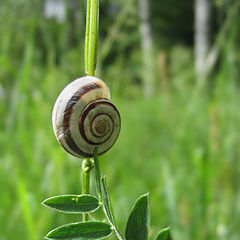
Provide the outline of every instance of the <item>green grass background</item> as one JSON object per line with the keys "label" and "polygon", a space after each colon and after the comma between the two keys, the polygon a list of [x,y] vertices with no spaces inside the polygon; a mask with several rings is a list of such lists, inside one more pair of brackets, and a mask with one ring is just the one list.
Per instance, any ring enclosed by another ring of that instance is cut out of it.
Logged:
{"label": "green grass background", "polygon": [[[112,101],[120,111],[122,122],[122,128],[120,136],[113,148],[100,159],[102,173],[107,176],[107,182],[116,218],[123,233],[129,213],[136,198],[143,193],[150,192],[151,227],[150,240],[163,227],[171,225],[176,240],[199,240],[206,239],[229,240],[238,240],[240,236],[239,224],[240,220],[240,123],[239,98],[240,94],[239,79],[239,49],[235,35],[237,27],[232,27],[231,33],[222,52],[222,58],[214,74],[208,80],[210,84],[200,91],[196,90],[193,65],[193,51],[190,47],[179,45],[173,46],[169,51],[169,88],[165,91],[157,90],[155,94],[148,98],[143,97],[141,85],[131,83],[132,75],[138,70],[126,65],[119,55],[119,60],[104,67],[99,67],[97,75],[108,83],[112,91]],[[69,24],[61,25],[43,20],[39,15],[31,16],[32,4],[21,5],[24,1],[9,10],[5,1],[1,8],[0,43],[0,189],[0,240],[35,240],[40,239],[53,228],[74,221],[78,221],[80,217],[56,213],[43,207],[41,203],[45,198],[55,195],[81,192],[81,160],[71,157],[60,147],[54,136],[51,123],[51,113],[56,98],[65,85],[84,74],[83,35],[79,35],[81,42],[72,49],[65,35]],[[131,59],[135,61],[138,57],[137,51]],[[98,218],[103,218],[102,214],[97,214]],[[94,194],[93,180],[91,188]],[[161,81],[156,76],[156,82]]]}

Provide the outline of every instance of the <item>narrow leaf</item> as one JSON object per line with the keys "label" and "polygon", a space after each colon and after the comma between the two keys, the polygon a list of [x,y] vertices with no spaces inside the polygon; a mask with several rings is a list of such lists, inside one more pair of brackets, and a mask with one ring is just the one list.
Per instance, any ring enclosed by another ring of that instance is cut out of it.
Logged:
{"label": "narrow leaf", "polygon": [[144,195],[142,195],[135,203],[129,217],[125,233],[126,240],[147,240],[148,236],[149,226],[150,221],[149,210],[148,198],[148,194]]}
{"label": "narrow leaf", "polygon": [[173,240],[173,239],[170,232],[170,228],[168,227],[166,228],[165,228],[161,230],[160,230],[155,239],[156,240]]}
{"label": "narrow leaf", "polygon": [[42,204],[57,211],[74,214],[85,213],[92,212],[98,209],[100,205],[99,201],[96,197],[89,195],[84,194],[82,195],[64,195],[52,197],[45,200]]}
{"label": "narrow leaf", "polygon": [[113,227],[116,234],[118,238],[118,239],[122,240],[123,238],[120,232],[117,227],[113,212],[112,208],[111,203],[108,192],[107,193],[106,181],[106,177],[102,177],[104,178],[101,178],[101,186],[102,196],[103,206],[104,212],[108,220]]}
{"label": "narrow leaf", "polygon": [[110,235],[112,231],[110,225],[106,223],[100,222],[82,222],[78,223],[73,223],[65,225],[55,229],[48,233],[46,237],[44,238],[51,240],[88,240],[101,239],[105,238]]}
{"label": "narrow leaf", "polygon": [[114,225],[115,225],[115,223],[112,211],[111,210],[111,205],[108,194],[106,186],[106,177],[102,177],[104,178],[101,178],[101,182],[102,198],[103,201],[105,212],[106,210],[106,214],[110,222]]}

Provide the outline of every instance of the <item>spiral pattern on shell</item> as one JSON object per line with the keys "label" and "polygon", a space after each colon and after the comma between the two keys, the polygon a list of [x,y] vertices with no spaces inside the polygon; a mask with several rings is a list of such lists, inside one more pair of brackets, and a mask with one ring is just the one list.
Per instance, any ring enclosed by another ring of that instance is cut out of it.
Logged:
{"label": "spiral pattern on shell", "polygon": [[115,106],[109,101],[110,97],[110,93],[106,84],[101,80],[95,77],[88,76],[77,79],[64,88],[56,101],[52,115],[53,127],[56,138],[66,151],[77,157],[92,157],[95,147],[99,146],[99,155],[104,153],[112,147],[119,135],[121,122],[119,113]]}

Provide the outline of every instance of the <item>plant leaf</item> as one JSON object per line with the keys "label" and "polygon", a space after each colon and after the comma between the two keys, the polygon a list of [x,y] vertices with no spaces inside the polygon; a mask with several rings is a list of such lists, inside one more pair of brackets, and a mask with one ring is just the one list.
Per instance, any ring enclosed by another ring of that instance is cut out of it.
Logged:
{"label": "plant leaf", "polygon": [[166,228],[165,228],[159,231],[155,239],[156,240],[173,240],[173,239],[170,232],[170,228],[168,227]]}
{"label": "plant leaf", "polygon": [[57,211],[74,214],[85,213],[92,212],[98,209],[100,205],[99,200],[95,197],[91,195],[84,194],[82,195],[63,195],[59,196],[51,197],[45,200],[42,204]]}
{"label": "plant leaf", "polygon": [[105,211],[106,209],[106,214],[110,222],[114,225],[115,225],[115,219],[114,219],[111,207],[111,205],[107,190],[106,185],[106,177],[102,177],[104,178],[101,178],[101,182],[102,198],[104,206]]}
{"label": "plant leaf", "polygon": [[55,229],[48,233],[45,239],[54,240],[88,240],[101,239],[105,238],[111,234],[112,232],[111,226],[109,224],[101,222],[81,222],[77,223],[73,223],[61,226],[61,227]]}
{"label": "plant leaf", "polygon": [[120,232],[117,227],[113,212],[112,208],[111,203],[108,192],[107,193],[106,181],[106,177],[102,177],[101,180],[101,186],[102,196],[103,206],[104,212],[108,220],[113,227],[116,234],[118,238],[119,239],[123,239],[123,238]]}
{"label": "plant leaf", "polygon": [[145,194],[140,197],[135,203],[129,217],[125,233],[126,240],[147,240],[148,236],[149,226],[150,221],[149,210],[148,198],[148,194]]}

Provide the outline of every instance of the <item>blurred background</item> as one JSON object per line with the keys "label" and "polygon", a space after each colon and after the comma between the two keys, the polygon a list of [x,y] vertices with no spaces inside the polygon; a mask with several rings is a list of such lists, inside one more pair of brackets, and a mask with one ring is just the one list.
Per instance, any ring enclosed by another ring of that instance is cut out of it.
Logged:
{"label": "blurred background", "polygon": [[[99,57],[97,75],[110,86],[113,101],[120,111],[122,120],[122,129],[119,139],[111,150],[100,158],[102,173],[107,175],[107,181],[119,227],[123,233],[129,212],[136,198],[143,193],[150,192],[151,227],[150,238],[151,240],[160,228],[171,225],[176,240],[200,240],[204,239],[233,240],[240,240],[240,113],[239,109],[240,83],[240,0],[117,0],[100,0],[100,30]],[[72,216],[54,212],[41,206],[41,202],[48,197],[59,194],[81,193],[81,160],[72,157],[61,148],[54,137],[51,121],[51,114],[54,103],[58,95],[65,86],[73,80],[84,75],[84,41],[86,0],[1,0],[0,5],[0,184],[0,240],[35,240],[42,239],[48,231],[63,224],[79,220],[79,216]],[[104,218],[101,214],[97,213],[98,218]]]}

